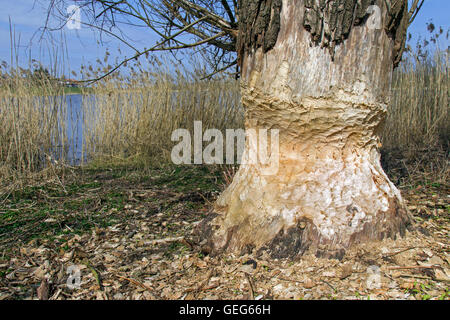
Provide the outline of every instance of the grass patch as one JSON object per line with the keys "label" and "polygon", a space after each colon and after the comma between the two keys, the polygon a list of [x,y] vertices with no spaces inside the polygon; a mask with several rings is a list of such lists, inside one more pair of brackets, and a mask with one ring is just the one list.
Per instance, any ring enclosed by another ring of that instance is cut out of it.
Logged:
{"label": "grass patch", "polygon": [[207,166],[187,165],[185,166],[170,166],[157,170],[155,176],[148,176],[148,179],[156,186],[168,188],[175,191],[182,192],[196,190],[200,190],[205,192],[216,190],[216,185],[223,182],[223,176],[221,170],[218,168],[210,168]]}
{"label": "grass patch", "polygon": [[[71,176],[66,178],[65,184],[48,183],[38,186],[28,186],[13,192],[0,203],[0,247],[38,239],[45,239],[60,241],[66,236],[88,232],[94,228],[104,228],[130,218],[130,214],[136,214],[131,208],[140,208],[139,214],[145,213],[149,215],[163,213],[166,221],[159,232],[169,234],[176,231],[177,225],[170,221],[178,219],[180,204],[185,212],[198,212],[205,204],[206,198],[221,190],[222,181],[220,167],[210,168],[199,166],[184,166],[180,167],[168,166],[151,168],[114,166],[114,168],[96,166],[78,167]],[[147,192],[149,196],[139,195],[139,192]],[[178,248],[172,248],[171,252],[179,252]],[[150,195],[157,191],[156,197]]]}

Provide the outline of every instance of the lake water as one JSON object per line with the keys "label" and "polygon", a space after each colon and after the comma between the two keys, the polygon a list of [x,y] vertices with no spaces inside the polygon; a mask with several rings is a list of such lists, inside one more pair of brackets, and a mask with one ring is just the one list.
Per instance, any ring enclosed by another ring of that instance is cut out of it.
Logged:
{"label": "lake water", "polygon": [[67,160],[70,164],[75,165],[80,163],[82,159],[83,137],[83,112],[82,103],[83,99],[82,95],[76,94],[78,95],[68,95],[64,97],[67,105],[67,112],[65,116],[66,131],[68,144],[67,147]]}
{"label": "lake water", "polygon": [[[107,99],[107,101],[102,100],[104,97],[97,95],[84,95],[77,94],[73,95],[67,95],[63,97],[55,97],[55,99],[65,99],[62,104],[67,106],[67,112],[60,114],[64,114],[65,131],[66,141],[64,150],[59,146],[54,147],[53,156],[57,159],[65,158],[69,164],[76,165],[88,160],[83,149],[85,142],[85,138],[89,140],[89,136],[84,137],[84,132],[91,132],[93,128],[99,128],[98,124],[105,123],[105,119],[97,111],[106,103],[113,103]],[[180,107],[180,101],[190,107],[190,97],[187,98],[183,96],[179,97],[177,92],[173,92],[171,99],[168,103],[172,105],[173,110]],[[200,109],[214,102],[208,102],[207,96],[203,97],[198,91],[199,96],[197,102]],[[133,96],[133,99],[137,99],[136,110],[137,116],[141,111],[141,107],[144,102],[144,96],[139,101],[139,97]],[[126,93],[115,99],[113,104],[122,105],[121,100],[131,99]],[[220,96],[216,103],[220,106],[223,101],[224,105],[229,104],[229,97]],[[90,143],[89,147],[95,152],[97,140],[93,139]],[[119,109],[118,115],[122,120],[122,110]],[[151,100],[145,103],[152,104]],[[239,103],[238,97],[235,103]],[[123,105],[129,105],[124,101]],[[83,109],[83,104],[87,107]],[[88,125],[88,129],[83,127]],[[62,157],[62,151],[64,151],[64,155]],[[227,115],[224,116],[226,121]],[[222,99],[226,99],[225,103]]]}

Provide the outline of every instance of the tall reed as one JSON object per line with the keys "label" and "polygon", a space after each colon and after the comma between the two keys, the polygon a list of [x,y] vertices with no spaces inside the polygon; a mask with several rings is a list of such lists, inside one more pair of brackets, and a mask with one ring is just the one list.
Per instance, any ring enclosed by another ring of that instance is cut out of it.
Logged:
{"label": "tall reed", "polygon": [[385,127],[382,133],[383,143],[387,148],[414,149],[429,149],[447,147],[450,138],[449,101],[450,78],[449,73],[449,51],[435,51],[433,55],[422,61],[414,60],[410,57],[403,62],[398,70],[394,72],[392,88],[392,98]]}
{"label": "tall reed", "polygon": [[[191,72],[171,61],[150,60],[143,64],[139,60],[95,83],[89,91],[82,91],[82,112],[76,116],[83,117],[83,159],[133,160],[148,164],[163,163],[170,161],[170,154],[175,142],[171,141],[171,134],[175,129],[184,128],[193,133],[194,120],[202,121],[203,129],[215,128],[220,130],[244,128],[244,111],[240,103],[239,86],[238,81],[225,77],[212,80],[200,80],[202,74],[196,70]],[[64,91],[60,84],[45,76],[33,77],[30,71],[3,65],[0,70],[0,184],[7,184],[57,162],[64,163],[67,159],[67,149],[76,143],[76,135],[67,135],[67,117],[71,114]],[[442,182],[448,178],[449,127],[448,102],[450,87],[448,50],[434,50],[425,55],[419,51],[406,55],[403,63],[394,73],[392,85],[392,98],[384,128],[381,133],[384,153],[389,155],[399,151],[406,160],[412,162],[416,159],[424,165],[415,167],[435,171]],[[98,77],[112,68],[107,63],[108,53],[103,61],[97,60],[97,67],[83,67],[78,75],[84,78]]]}
{"label": "tall reed", "polygon": [[68,143],[66,131],[66,123],[67,107],[62,88],[53,81],[46,77],[38,78],[32,76],[28,70],[10,68],[7,72],[5,63],[1,74],[0,97],[0,184],[7,184],[27,175],[41,170],[56,161],[64,162]]}
{"label": "tall reed", "polygon": [[216,128],[225,133],[226,128],[243,128],[243,112],[240,101],[238,81],[227,79],[204,81],[187,72],[182,73],[170,74],[161,70],[151,73],[144,71],[133,73],[127,77],[116,75],[96,84],[93,96],[86,96],[82,103],[85,116],[85,152],[89,158],[100,156],[120,158],[135,158],[145,162],[170,161],[170,153],[174,144],[171,140],[171,134],[175,129],[184,128],[189,130],[193,134],[194,121],[202,121],[203,130],[210,128]]}

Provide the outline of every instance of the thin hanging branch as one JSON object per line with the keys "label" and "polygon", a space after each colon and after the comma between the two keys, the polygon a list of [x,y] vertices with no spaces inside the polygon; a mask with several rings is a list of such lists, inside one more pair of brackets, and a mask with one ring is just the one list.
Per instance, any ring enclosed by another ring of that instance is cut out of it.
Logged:
{"label": "thin hanging branch", "polygon": [[[136,53],[133,57],[125,59],[102,77],[84,81],[88,82],[97,81],[107,76],[129,61],[149,52],[162,51],[171,51],[174,55],[176,50],[195,48],[207,60],[207,65],[212,68],[212,72],[204,78],[209,78],[214,75],[236,65],[236,53],[238,48],[239,32],[238,28],[239,20],[238,12],[244,0],[219,0],[215,1],[207,0],[80,0],[75,3],[83,10],[83,18],[89,20],[81,22],[83,24],[115,38],[124,43]],[[68,17],[65,10],[72,1],[66,0],[49,0],[48,13],[43,32],[62,29],[66,25]],[[148,28],[161,39],[149,49],[140,50],[132,44],[131,37],[123,30],[123,26],[131,26]],[[411,25],[426,0],[414,0],[408,12],[408,23]],[[389,11],[402,0],[384,0]],[[51,17],[57,18],[60,22],[58,26],[51,26]],[[264,0],[254,0],[256,4]]]}
{"label": "thin hanging branch", "polygon": [[419,1],[421,0],[414,0],[414,1],[410,9],[409,14],[409,24],[410,26],[415,19],[422,6],[423,5],[425,0],[422,0],[419,6]]}
{"label": "thin hanging branch", "polygon": [[[236,42],[238,34],[236,13],[237,5],[236,0],[211,1],[207,0],[81,0],[76,3],[83,11],[83,18],[82,25],[90,27],[115,38],[132,48],[135,53],[131,58],[126,58],[115,67],[100,78],[84,80],[86,82],[96,81],[107,76],[129,61],[149,52],[162,51],[169,51],[174,52],[178,50],[198,47],[203,56],[211,60],[207,64],[213,66],[213,71],[215,75],[217,70],[226,70],[235,60]],[[66,7],[73,3],[68,0],[49,0],[48,15],[42,33],[63,29],[69,18],[65,11]],[[149,29],[161,39],[149,49],[138,49],[124,30],[126,26],[144,27]],[[52,25],[55,19],[50,18],[55,18],[60,23],[56,26]],[[221,54],[211,54],[216,50],[220,50]]]}

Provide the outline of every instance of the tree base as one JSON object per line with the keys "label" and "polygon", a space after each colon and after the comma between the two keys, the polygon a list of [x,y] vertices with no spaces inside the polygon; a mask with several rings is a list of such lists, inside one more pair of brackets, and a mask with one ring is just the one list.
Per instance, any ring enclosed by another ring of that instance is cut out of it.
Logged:
{"label": "tree base", "polygon": [[261,174],[261,168],[256,165],[242,165],[231,184],[217,201],[213,212],[206,217],[195,232],[202,245],[202,250],[213,255],[228,252],[240,255],[251,252],[259,254],[266,252],[273,258],[283,258],[296,259],[308,250],[318,256],[342,259],[347,248],[354,244],[391,238],[395,239],[397,235],[403,236],[412,221],[398,190],[389,180],[383,171],[379,162],[379,154],[374,152],[375,158],[358,155],[339,159],[323,159],[312,162],[306,158],[282,160],[277,175],[265,176]]}
{"label": "tree base", "polygon": [[[279,140],[269,158],[276,158],[275,162],[269,161],[264,165],[259,161],[242,164],[231,183],[216,202],[213,215],[209,217],[200,225],[199,232],[207,250],[214,254],[226,251],[240,254],[251,251],[268,251],[273,258],[295,258],[310,249],[322,256],[339,257],[352,244],[396,237],[397,233],[403,235],[407,226],[411,224],[412,220],[398,190],[388,178],[382,168],[380,161],[378,130],[386,111],[386,105],[378,102],[374,103],[364,102],[362,97],[341,90],[329,97],[292,99],[287,96],[272,95],[244,85],[242,99],[246,112],[246,129],[279,129]],[[267,144],[257,143],[264,133],[256,133],[258,137],[247,139],[243,159],[264,150]]]}

